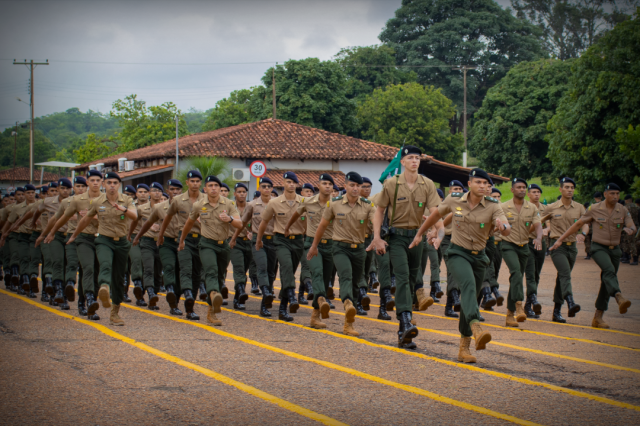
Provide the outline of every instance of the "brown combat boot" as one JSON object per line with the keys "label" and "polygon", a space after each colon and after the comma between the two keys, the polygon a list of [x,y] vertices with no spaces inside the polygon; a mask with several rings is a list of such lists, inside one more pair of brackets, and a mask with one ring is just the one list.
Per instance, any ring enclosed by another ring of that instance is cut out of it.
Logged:
{"label": "brown combat boot", "polygon": [[592,327],[597,328],[609,329],[610,328],[608,324],[604,322],[603,317],[604,311],[600,310],[596,310],[595,315],[592,321]]}
{"label": "brown combat boot", "polygon": [[483,331],[479,322],[475,322],[471,324],[471,327],[475,341],[475,350],[482,350],[486,349],[486,344],[491,341],[491,337],[490,333]]}
{"label": "brown combat boot", "polygon": [[99,290],[98,295],[99,300],[102,302],[103,308],[107,308],[111,307],[110,294],[110,290],[108,285],[106,284],[102,284]]}
{"label": "brown combat boot", "polygon": [[470,347],[471,337],[461,337],[458,357],[458,361],[466,363],[476,363],[476,357],[470,354]]}
{"label": "brown combat boot", "polygon": [[621,293],[620,292],[615,294],[615,298],[619,306],[619,310],[620,314],[624,314],[626,313],[628,308],[631,306],[631,302],[623,297]]}
{"label": "brown combat boot", "polygon": [[109,318],[110,324],[111,325],[120,326],[124,326],[124,321],[119,317],[118,312],[119,314],[120,305],[115,305],[115,304],[111,306],[110,320]]}
{"label": "brown combat boot", "polygon": [[329,318],[330,306],[326,300],[324,296],[319,296],[317,300],[318,303],[321,316],[322,319],[326,319]]}
{"label": "brown combat boot", "polygon": [[357,312],[351,300],[347,299],[344,301],[345,317],[345,321],[351,323],[353,323],[355,319],[356,312]]}
{"label": "brown combat boot", "polygon": [[[215,308],[212,304],[208,309],[207,318],[208,322],[212,324],[214,326],[220,326],[222,325],[222,321],[217,318],[215,313]],[[219,294],[217,294],[220,299],[223,297]],[[219,302],[222,303],[222,301]]]}
{"label": "brown combat boot", "polygon": [[346,335],[357,337],[361,334],[353,328],[353,322],[348,322],[347,318],[345,317],[343,332]]}
{"label": "brown combat boot", "polygon": [[418,304],[418,310],[421,311],[425,311],[430,306],[434,303],[434,301],[432,297],[425,295],[424,288],[419,288],[421,289],[416,290],[416,296]]}
{"label": "brown combat boot", "polygon": [[316,309],[313,309],[310,322],[310,327],[316,329],[324,329],[328,326],[326,324],[320,321],[320,310]]}
{"label": "brown combat boot", "polygon": [[504,324],[508,327],[519,327],[518,323],[515,318],[514,316],[514,312],[509,310],[507,310],[506,323]]}
{"label": "brown combat boot", "polygon": [[223,298],[221,294],[215,291],[211,291],[209,295],[211,300],[211,306],[213,309],[213,313],[220,313],[221,311],[220,305],[221,306],[223,302]]}
{"label": "brown combat boot", "polygon": [[518,301],[517,303],[516,301],[516,310],[515,315],[517,323],[518,322],[525,322],[527,318],[524,310],[522,301]]}

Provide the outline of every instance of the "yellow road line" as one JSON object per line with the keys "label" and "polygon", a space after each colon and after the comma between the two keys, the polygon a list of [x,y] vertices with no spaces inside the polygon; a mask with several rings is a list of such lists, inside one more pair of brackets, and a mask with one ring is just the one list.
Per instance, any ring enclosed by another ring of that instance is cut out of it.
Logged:
{"label": "yellow road line", "polygon": [[13,294],[4,290],[0,289],[0,292],[65,318],[71,319],[90,326],[107,335],[149,353],[202,374],[254,396],[293,412],[326,425],[346,425],[346,424],[326,416],[307,409],[243,383],[235,380],[211,370],[181,359],[113,331],[105,326],[68,314],[62,312],[26,298]]}
{"label": "yellow road line", "polygon": [[528,421],[481,407],[456,400],[416,387],[395,382],[347,367],[330,362],[310,357],[269,345],[260,342],[222,331],[211,326],[167,315],[133,306],[125,305],[120,305],[137,311],[204,329],[212,333],[290,357],[319,365],[364,379],[422,396],[467,410],[490,416],[522,425],[536,425],[536,423]]}

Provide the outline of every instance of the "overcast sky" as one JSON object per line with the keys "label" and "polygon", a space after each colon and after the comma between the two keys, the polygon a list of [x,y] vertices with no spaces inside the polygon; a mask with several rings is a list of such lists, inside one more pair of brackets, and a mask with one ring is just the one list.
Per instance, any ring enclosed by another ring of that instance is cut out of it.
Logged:
{"label": "overcast sky", "polygon": [[[28,1],[0,1],[3,19],[0,28],[0,129],[29,118],[29,106],[17,101],[17,96],[28,103],[28,67],[12,64],[13,60],[33,59],[39,62],[49,59],[50,65],[35,68],[35,115],[39,116],[75,107],[108,113],[113,101],[134,93],[150,106],[173,100],[183,112],[192,107],[205,111],[232,91],[257,85],[266,69],[276,62],[311,57],[329,60],[343,47],[379,44],[378,36],[387,21],[401,4],[401,0],[299,0],[291,1],[253,0],[196,1],[102,0],[62,1],[52,0]],[[500,0],[500,5],[509,6],[509,0]]]}

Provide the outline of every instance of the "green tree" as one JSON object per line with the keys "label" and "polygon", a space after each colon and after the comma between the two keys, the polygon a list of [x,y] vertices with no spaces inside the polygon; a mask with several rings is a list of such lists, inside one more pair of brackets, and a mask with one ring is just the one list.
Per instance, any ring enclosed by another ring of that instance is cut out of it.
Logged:
{"label": "green tree", "polygon": [[231,169],[227,159],[218,157],[190,157],[183,165],[182,163],[178,174],[175,178],[184,183],[187,179],[187,173],[191,170],[199,170],[205,180],[207,176],[212,175],[217,176],[223,182],[233,188],[234,181],[231,176]]}
{"label": "green tree", "polygon": [[461,132],[463,122],[462,111],[464,91],[462,70],[453,70],[453,66],[474,66],[478,68],[467,72],[467,111],[470,116],[479,107],[488,89],[503,77],[509,68],[520,62],[535,60],[546,55],[542,46],[542,30],[526,21],[515,17],[507,10],[503,10],[494,0],[403,0],[402,5],[395,13],[395,17],[387,21],[386,26],[379,36],[380,40],[394,49],[398,65],[415,67],[420,83],[441,88],[444,95],[453,101],[460,114],[450,123],[453,132]]}
{"label": "green tree", "polygon": [[452,134],[449,127],[449,121],[455,113],[451,100],[442,94],[441,89],[434,89],[433,86],[425,87],[418,83],[408,83],[403,85],[390,85],[383,89],[375,89],[372,95],[365,100],[358,108],[358,119],[362,126],[364,136],[371,140],[388,145],[399,147],[404,143],[414,145],[422,148],[423,152],[444,161],[455,163],[460,161],[463,143],[462,134]]}
{"label": "green tree", "polygon": [[251,107],[251,101],[255,88],[250,89],[244,89],[233,91],[228,97],[218,101],[213,109],[211,109],[203,126],[203,131],[208,131],[256,121],[255,116],[252,112]]}
{"label": "green tree", "polygon": [[205,111],[198,110],[192,107],[183,115],[187,124],[188,132],[190,134],[199,133],[203,131],[203,127],[212,109]]}
{"label": "green tree", "polygon": [[[18,126],[17,144],[12,133],[16,128],[6,128],[0,135],[0,167],[5,168],[9,168],[13,167],[14,157],[14,147],[16,151],[16,167],[29,167],[30,149],[30,132],[28,126]],[[56,150],[56,146],[45,136],[41,130],[37,129],[34,132],[34,163],[49,161],[55,154]]]}
{"label": "green tree", "polygon": [[104,114],[90,110],[85,113],[81,112],[78,108],[69,108],[68,110],[38,117],[34,120],[35,128],[41,131],[43,135],[58,147],[63,148],[70,148],[70,145],[78,138],[84,139],[88,134],[93,133],[103,136],[113,136],[118,129],[118,123],[107,114]]}
{"label": "green tree", "polygon": [[[277,113],[277,118],[288,121],[333,132],[345,134],[356,129],[355,113],[356,109],[356,101],[347,98],[346,88],[347,76],[339,64],[333,61],[321,61],[315,57],[301,60],[289,60],[282,66],[277,66],[275,70]],[[269,68],[262,79],[264,86],[258,86],[251,98],[251,110],[256,114],[255,119],[260,120],[272,117],[272,76],[273,68]]]}
{"label": "green tree", "polygon": [[[623,153],[625,153],[640,169],[640,125],[637,125],[635,128],[630,124],[627,129],[620,128],[617,132],[616,138]],[[633,185],[632,185],[631,190],[635,197],[640,197],[640,176],[635,176]]]}
{"label": "green tree", "polygon": [[100,137],[93,133],[88,135],[86,139],[82,145],[73,151],[75,161],[76,161],[82,164],[111,155],[114,151],[112,142],[109,139]]}
{"label": "green tree", "polygon": [[545,140],[548,122],[555,112],[561,97],[566,93],[571,72],[571,61],[544,59],[533,62],[520,63],[509,71],[506,76],[487,92],[480,109],[476,112],[470,147],[482,167],[505,176],[528,178],[548,176],[554,170],[551,161],[547,158],[548,144]]}
{"label": "green tree", "polygon": [[376,45],[372,46],[342,48],[335,57],[336,62],[342,67],[348,79],[346,89],[347,97],[360,103],[377,88],[384,88],[391,84],[402,84],[416,81],[418,75],[413,71],[408,71],[396,67],[395,51],[390,47],[385,45]]}
{"label": "green tree", "polygon": [[630,125],[637,126],[640,122],[640,24],[639,9],[634,19],[620,23],[586,51],[572,66],[572,76],[569,82],[569,90],[562,99],[556,113],[548,125],[549,158],[560,174],[572,176],[581,187],[580,192],[586,194],[602,188],[607,181],[614,181],[626,190],[635,177],[640,176],[640,167],[632,157],[633,152],[625,152],[618,133],[619,129],[627,130]]}

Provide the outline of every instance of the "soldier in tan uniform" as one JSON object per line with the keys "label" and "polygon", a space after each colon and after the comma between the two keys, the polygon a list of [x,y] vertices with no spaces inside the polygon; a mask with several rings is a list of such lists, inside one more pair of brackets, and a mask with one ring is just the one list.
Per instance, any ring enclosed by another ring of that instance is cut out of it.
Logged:
{"label": "soldier in tan uniform", "polygon": [[[136,306],[148,306],[144,299],[145,288],[143,285],[144,270],[143,269],[141,248],[139,245],[131,246],[128,258],[129,266],[127,270],[129,273],[125,280],[125,294],[128,293],[129,278],[134,285],[133,291],[136,301]],[[135,195],[133,198],[133,205],[137,208],[149,203],[149,185],[142,183],[137,185]],[[131,234],[128,239],[131,240],[131,235],[134,239],[139,232],[143,222],[137,221],[137,229],[131,230]],[[148,303],[149,309],[154,310],[157,308],[157,294],[155,300],[156,301]],[[127,229],[129,229],[132,221],[127,219]],[[130,186],[127,186],[128,191],[130,191]]]}
{"label": "soldier in tan uniform", "polygon": [[229,227],[232,226],[237,229],[243,227],[236,206],[228,198],[221,196],[220,191],[223,183],[215,176],[209,175],[205,181],[206,197],[194,203],[189,217],[182,230],[178,250],[184,250],[186,237],[199,217],[200,219],[202,236],[199,243],[200,260],[204,268],[206,289],[208,295],[207,302],[209,306],[207,320],[215,326],[219,326],[223,323],[214,315],[220,312],[223,299],[220,290],[226,271],[224,275],[220,273],[220,268],[225,268],[229,261],[230,251],[229,245],[226,240],[229,234]]}
{"label": "soldier in tan uniform", "polygon": [[374,219],[375,209],[370,201],[360,196],[360,187],[363,182],[362,178],[357,172],[350,172],[345,175],[347,195],[334,198],[329,202],[323,213],[322,219],[318,225],[312,244],[308,251],[307,257],[309,261],[318,254],[318,247],[322,240],[329,225],[333,225],[332,241],[332,249],[333,261],[337,269],[340,282],[340,298],[343,302],[345,311],[344,334],[354,336],[359,336],[358,332],[353,328],[356,312],[353,301],[357,300],[358,294],[363,291],[366,296],[366,287],[358,287],[363,273],[366,254],[364,241],[369,223]]}
{"label": "soldier in tan uniform", "polygon": [[507,299],[507,306],[506,327],[519,327],[518,323],[526,321],[526,316],[523,305],[524,296],[523,287],[523,280],[526,267],[529,257],[529,250],[528,245],[531,226],[535,229],[536,236],[534,243],[535,250],[542,250],[542,229],[539,212],[536,206],[525,199],[527,183],[523,178],[513,178],[511,182],[512,199],[503,203],[501,207],[507,218],[511,231],[508,236],[503,236],[502,251],[503,258],[510,272],[510,284]]}
{"label": "soldier in tan uniform", "polygon": [[290,234],[285,238],[284,229],[290,218],[297,210],[300,205],[302,197],[296,194],[295,189],[299,181],[294,172],[284,172],[284,194],[270,201],[266,208],[262,213],[262,221],[258,230],[256,249],[261,250],[263,243],[262,238],[270,222],[274,221],[274,237],[282,287],[282,298],[279,310],[279,319],[292,322],[293,318],[287,313],[287,304],[291,313],[296,313],[300,305],[295,294],[295,278],[294,274],[302,258],[304,247],[303,243],[305,227],[301,219],[290,227]]}
{"label": "soldier in tan uniform", "polygon": [[[445,306],[444,315],[448,317],[459,318],[459,315],[455,312],[459,312],[460,308],[460,291],[451,274],[451,269],[448,264],[448,249],[451,243],[452,227],[452,220],[453,214],[449,214],[443,221],[445,229],[443,239],[441,243],[440,249],[443,255],[443,258],[447,267],[447,299]],[[449,183],[448,197],[453,193],[464,193],[464,187],[462,183],[457,180],[454,180]]]}
{"label": "soldier in tan uniform", "polygon": [[[461,290],[461,306],[459,327],[461,338],[458,360],[462,362],[476,362],[476,358],[469,351],[471,336],[475,338],[475,350],[483,350],[491,340],[491,335],[483,331],[480,324],[477,297],[483,283],[486,267],[490,264],[485,252],[486,243],[490,233],[497,229],[505,236],[509,235],[511,229],[498,201],[485,195],[491,177],[483,170],[476,168],[471,171],[468,184],[469,192],[465,194],[453,193],[432,213],[421,227],[411,246],[418,246],[422,241],[422,235],[442,217],[453,212],[453,228],[451,244],[448,250],[449,256],[448,268],[450,267],[453,275]],[[438,247],[443,237],[443,233],[439,233],[433,244]]]}
{"label": "soldier in tan uniform", "polygon": [[96,254],[100,265],[98,280],[100,286],[98,296],[104,308],[112,307],[109,320],[111,325],[123,326],[124,322],[119,315],[120,304],[124,301],[124,279],[128,256],[131,244],[127,238],[128,234],[128,219],[135,220],[138,216],[131,198],[119,192],[121,185],[121,180],[118,174],[114,172],[107,172],[104,176],[104,185],[106,192],[90,202],[90,208],[79,224],[67,243],[72,243],[79,234],[97,217],[99,224],[99,233],[95,240]]}
{"label": "soldier in tan uniform", "polygon": [[[311,274],[309,265],[303,250],[303,254],[300,260],[300,273],[299,277],[298,300],[299,304],[304,305],[308,305],[309,300],[313,301],[314,297]],[[301,197],[308,199],[314,196],[314,186],[310,183],[304,183],[300,190]],[[307,228],[307,224],[306,220],[309,219],[303,215],[300,218],[305,225],[305,229]],[[307,292],[307,296],[305,298],[305,291]]]}
{"label": "soldier in tan uniform", "polygon": [[[2,257],[2,267],[4,273],[2,279],[3,277],[6,289],[11,289],[11,253],[8,245],[6,246],[0,247],[0,253]],[[2,200],[2,209],[0,209],[0,233],[3,226],[7,219],[11,209],[15,204],[15,193],[12,192],[4,196]]]}
{"label": "soldier in tan uniform", "polygon": [[[574,233],[564,239],[560,248],[551,252],[551,258],[557,270],[557,275],[554,293],[554,310],[552,320],[556,322],[565,323],[566,321],[561,314],[561,307],[565,300],[568,306],[568,316],[573,318],[580,309],[580,305],[574,302],[571,284],[571,274],[578,252],[575,241],[583,242],[589,227],[585,224],[582,229],[581,233],[577,238]],[[572,200],[575,189],[575,183],[572,178],[565,177],[560,180],[561,199],[554,203],[547,206],[542,222],[550,220],[550,229],[551,245],[555,244],[556,240],[568,229],[583,216],[586,210],[583,205]]]}
{"label": "soldier in tan uniform", "polygon": [[[392,288],[392,277],[388,250],[381,254],[374,250],[371,250],[374,254],[378,274],[377,279],[380,286],[379,295],[380,293],[380,302],[378,317],[376,318],[389,321],[393,318],[387,313],[395,308],[395,301],[391,292],[395,292],[395,287]],[[377,205],[377,200],[381,194],[377,192],[370,200],[375,209]],[[373,224],[371,224],[367,231],[372,233],[370,236],[372,241],[373,229]]]}
{"label": "soldier in tan uniform", "polygon": [[[244,304],[249,297],[246,293],[247,271],[249,271],[252,260],[252,244],[249,235],[249,229],[243,224],[241,228],[237,229],[233,227],[229,229],[231,236],[229,242],[229,246],[231,250],[230,259],[232,264],[235,292],[233,303],[234,309],[241,310],[247,309]],[[243,183],[236,183],[234,187],[234,204],[240,215],[242,217],[244,211],[247,207],[248,186]],[[224,271],[226,278],[226,268]]]}
{"label": "soldier in tan uniform", "polygon": [[[185,301],[186,318],[192,320],[200,319],[193,309],[200,286],[202,267],[198,246],[200,235],[200,222],[195,221],[189,234],[185,236],[185,249],[178,252],[180,279],[180,288]],[[182,230],[191,212],[194,203],[207,197],[200,190],[202,179],[201,173],[196,170],[192,170],[187,173],[187,183],[188,191],[178,196],[174,196],[163,220],[158,236],[158,246],[164,245],[164,234],[175,216],[177,220],[178,229]]]}
{"label": "soldier in tan uniform", "polygon": [[[548,234],[549,229],[545,223],[541,223],[543,235],[541,250],[536,249],[534,243],[536,236],[535,230],[532,230],[529,235],[529,241],[528,245],[529,251],[529,256],[525,272],[527,293],[527,297],[525,305],[525,313],[528,318],[539,318],[541,311],[541,305],[537,299],[537,291],[540,280],[540,275],[544,262],[547,249],[546,240],[544,237]],[[542,194],[542,188],[536,184],[529,184],[528,189],[528,194],[529,201],[537,207],[541,217],[543,216],[547,206],[539,202]]]}
{"label": "soldier in tan uniform", "polygon": [[552,253],[561,248],[564,240],[574,235],[579,229],[592,222],[593,228],[593,238],[591,250],[591,256],[602,271],[601,276],[601,284],[598,296],[595,303],[596,311],[591,325],[596,328],[610,328],[603,320],[603,314],[607,310],[610,297],[614,297],[619,307],[620,314],[625,314],[632,303],[621,295],[617,274],[621,259],[620,239],[623,232],[631,236],[637,231],[627,207],[618,204],[620,193],[620,186],[610,182],[605,188],[605,201],[591,205],[581,218],[571,225],[564,234],[559,237],[550,249]]}

